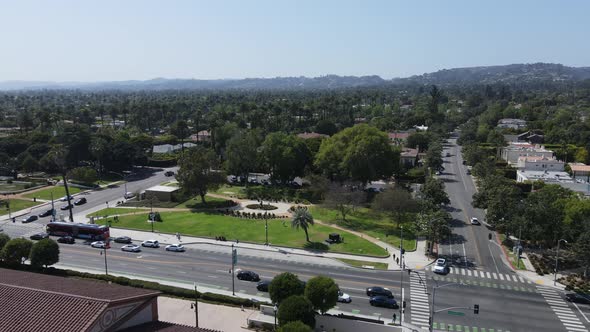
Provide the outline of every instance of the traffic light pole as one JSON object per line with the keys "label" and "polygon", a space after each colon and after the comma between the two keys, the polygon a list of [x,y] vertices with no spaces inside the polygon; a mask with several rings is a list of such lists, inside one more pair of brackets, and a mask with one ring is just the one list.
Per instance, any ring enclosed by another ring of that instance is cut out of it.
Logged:
{"label": "traffic light pole", "polygon": [[234,248],[234,244],[233,243],[231,247],[232,249],[232,256],[231,254],[232,260],[232,266],[231,270],[232,276],[232,295],[236,296],[235,295],[235,271],[236,253]]}

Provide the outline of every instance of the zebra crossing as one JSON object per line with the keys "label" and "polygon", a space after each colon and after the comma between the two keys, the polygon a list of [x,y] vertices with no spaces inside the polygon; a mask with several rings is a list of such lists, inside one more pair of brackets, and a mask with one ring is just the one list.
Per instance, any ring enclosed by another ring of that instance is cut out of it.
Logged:
{"label": "zebra crossing", "polygon": [[556,290],[547,287],[537,286],[538,290],[541,294],[562,323],[567,331],[578,332],[588,332],[588,330],[581,322],[565,301],[558,293]]}
{"label": "zebra crossing", "polygon": [[[532,282],[516,274],[506,274],[484,271],[472,269],[459,268],[455,267],[449,267],[449,274],[453,274],[465,276],[470,277],[482,278],[487,279],[493,279],[503,281],[522,283],[526,283],[531,284]],[[433,265],[430,269],[433,271],[434,267]]]}
{"label": "zebra crossing", "polygon": [[411,323],[426,329],[428,328],[429,324],[430,311],[428,294],[426,292],[426,278],[424,272],[417,272],[410,275],[410,317]]}

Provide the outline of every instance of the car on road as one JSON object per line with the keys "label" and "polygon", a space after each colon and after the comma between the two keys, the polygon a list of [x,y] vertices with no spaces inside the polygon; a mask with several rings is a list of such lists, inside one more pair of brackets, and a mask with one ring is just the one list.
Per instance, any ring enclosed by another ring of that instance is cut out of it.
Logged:
{"label": "car on road", "polygon": [[260,281],[260,278],[258,274],[252,271],[242,270],[237,273],[237,278],[240,280],[252,281],[256,282]]}
{"label": "car on road", "polygon": [[[68,195],[61,197],[59,200],[63,202],[68,201]],[[73,197],[72,195],[69,195],[69,198],[70,200],[74,198]]]}
{"label": "car on road", "polygon": [[124,198],[126,199],[130,199],[136,196],[135,195],[133,192],[127,192],[124,194]]}
{"label": "car on road", "polygon": [[40,240],[44,239],[49,238],[49,235],[47,233],[41,232],[42,233],[37,233],[30,236],[30,239],[33,240]]}
{"label": "car on road", "polygon": [[399,308],[399,307],[395,299],[384,296],[373,296],[375,297],[371,297],[369,301],[371,306],[383,307],[395,309]]}
{"label": "car on road", "polygon": [[130,237],[126,236],[119,236],[114,238],[114,242],[119,243],[129,244],[132,243],[132,239]]}
{"label": "car on road", "polygon": [[346,303],[350,303],[352,300],[349,294],[345,293],[340,290],[338,292],[338,297],[337,301],[339,302]]}
{"label": "car on road", "polygon": [[159,248],[159,242],[156,240],[145,240],[147,241],[143,241],[141,245],[144,247]]}
{"label": "car on road", "polygon": [[449,267],[448,267],[446,259],[442,258],[440,258],[436,260],[433,270],[434,273],[441,274],[447,274],[449,271]]}
{"label": "car on road", "polygon": [[443,174],[439,171],[436,171],[435,174],[439,176]]}
{"label": "car on road", "polygon": [[73,205],[71,204],[67,204],[69,205],[65,205],[61,207],[60,206],[60,210],[68,210],[73,208]]}
{"label": "car on road", "polygon": [[473,225],[480,225],[480,223],[478,219],[479,218],[473,217],[471,217],[470,222]]}
{"label": "car on road", "polygon": [[176,174],[172,171],[167,171],[163,174],[167,177],[173,176]]}
{"label": "car on road", "polygon": [[86,203],[87,203],[87,199],[83,197],[78,199],[74,202],[74,205],[82,205]]}
{"label": "car on road", "polygon": [[263,281],[258,282],[257,287],[257,289],[258,291],[267,292],[269,291],[269,286],[271,282],[272,281],[265,280]]}
{"label": "car on road", "polygon": [[566,300],[570,301],[571,302],[585,304],[590,304],[590,294],[576,293],[568,293],[570,294],[566,294]]}
{"label": "car on road", "polygon": [[184,246],[183,246],[180,244],[170,244],[165,247],[166,252],[167,251],[184,252],[185,250]]}
{"label": "car on road", "polygon": [[38,215],[39,218],[48,217],[46,216],[51,216],[53,214],[54,210],[55,209],[51,209],[47,210]]}
{"label": "car on road", "polygon": [[105,249],[104,248],[106,247],[106,243],[103,241],[95,241],[91,243],[91,246],[95,248]]}
{"label": "car on road", "polygon": [[123,251],[134,252],[140,252],[141,250],[140,246],[133,244],[128,244],[121,247],[122,252]]}
{"label": "car on road", "polygon": [[32,215],[27,217],[23,219],[22,218],[22,223],[28,223],[38,220],[38,217],[36,215]]}
{"label": "car on road", "polygon": [[75,239],[71,236],[64,236],[57,239],[57,242],[62,243],[69,244],[73,244],[75,243]]}
{"label": "car on road", "polygon": [[389,289],[381,287],[375,286],[374,287],[370,287],[366,289],[366,292],[367,296],[371,297],[378,296],[384,296],[390,298],[394,298],[394,297],[392,293]]}
{"label": "car on road", "polygon": [[448,151],[446,154],[446,157],[450,157],[451,155]]}
{"label": "car on road", "polygon": [[465,165],[467,164],[465,159],[464,161],[463,159],[462,164]]}

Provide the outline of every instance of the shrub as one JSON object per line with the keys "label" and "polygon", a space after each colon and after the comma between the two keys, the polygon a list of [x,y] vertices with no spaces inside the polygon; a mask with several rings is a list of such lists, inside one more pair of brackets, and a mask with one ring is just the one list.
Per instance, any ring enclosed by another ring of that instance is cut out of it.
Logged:
{"label": "shrub", "polygon": [[295,274],[288,272],[284,272],[274,277],[269,286],[269,294],[271,299],[273,303],[280,303],[287,298],[294,295],[303,295],[304,291],[304,287],[303,284]]}
{"label": "shrub", "polygon": [[48,239],[43,239],[33,244],[30,254],[31,260],[31,265],[39,267],[42,266],[48,267],[47,266],[55,264],[59,262],[59,255],[60,251],[57,242],[51,239],[47,238]]}
{"label": "shrub", "polygon": [[6,244],[7,243],[10,241],[10,237],[7,235],[3,233],[0,233],[0,252]]}
{"label": "shrub", "polygon": [[27,239],[17,238],[11,240],[7,242],[0,253],[0,257],[5,261],[10,264],[21,264],[23,259],[28,259],[30,254],[33,242]]}
{"label": "shrub", "polygon": [[80,167],[72,169],[68,174],[68,177],[74,180],[76,180],[83,183],[87,183],[89,184],[94,182],[97,181],[98,177],[96,170],[92,168],[88,167]]}
{"label": "shrub", "polygon": [[250,209],[259,209],[268,211],[269,210],[274,210],[279,208],[273,205],[267,204],[259,205],[261,204],[250,204],[245,206]]}
{"label": "shrub", "polygon": [[280,332],[312,332],[313,330],[307,325],[300,321],[293,321],[284,325],[277,330]]}
{"label": "shrub", "polygon": [[277,315],[277,318],[281,326],[286,324],[290,322],[300,321],[312,328],[315,327],[315,313],[313,309],[312,303],[306,298],[300,295],[293,295],[284,300],[280,305]]}

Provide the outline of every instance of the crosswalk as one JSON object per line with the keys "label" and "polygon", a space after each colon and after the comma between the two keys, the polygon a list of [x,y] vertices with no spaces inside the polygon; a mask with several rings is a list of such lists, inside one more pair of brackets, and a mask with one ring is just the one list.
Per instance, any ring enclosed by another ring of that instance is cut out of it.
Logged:
{"label": "crosswalk", "polygon": [[417,272],[410,275],[410,319],[413,324],[427,329],[429,325],[430,310],[429,303],[429,298],[426,292],[426,278],[424,272]]}
{"label": "crosswalk", "polygon": [[581,322],[565,301],[558,293],[556,290],[548,287],[537,286],[538,290],[555,313],[564,326],[567,331],[578,332],[588,332],[588,330]]}
{"label": "crosswalk", "polygon": [[[453,267],[450,267],[450,271],[449,274],[453,274],[471,277],[474,277],[488,279],[493,279],[501,281],[515,282],[522,283],[532,283],[532,282],[518,275],[514,274],[506,274],[479,270]],[[432,265],[431,270],[435,269]]]}

